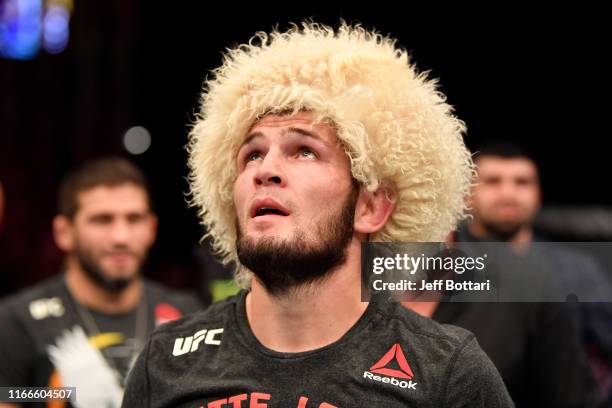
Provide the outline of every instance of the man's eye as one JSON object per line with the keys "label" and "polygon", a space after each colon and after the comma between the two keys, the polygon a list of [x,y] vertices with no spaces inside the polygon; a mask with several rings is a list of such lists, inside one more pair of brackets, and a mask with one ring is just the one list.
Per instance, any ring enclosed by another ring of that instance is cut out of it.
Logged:
{"label": "man's eye", "polygon": [[98,215],[100,216],[95,216],[91,218],[90,217],[90,222],[96,224],[108,224],[112,222],[113,217],[108,215]]}
{"label": "man's eye", "polygon": [[130,214],[129,216],[128,214],[127,220],[129,223],[134,224],[142,221],[145,219],[145,215],[143,214]]}
{"label": "man's eye", "polygon": [[531,184],[529,179],[523,178],[518,178],[520,179],[516,179],[515,182],[518,185],[523,186]]}
{"label": "man's eye", "polygon": [[317,158],[317,156],[315,152],[308,148],[302,148],[299,153],[300,155],[301,156],[306,158],[313,159]]}
{"label": "man's eye", "polygon": [[246,162],[250,162],[252,161],[259,160],[261,157],[261,153],[257,151],[255,151],[247,154],[246,158]]}

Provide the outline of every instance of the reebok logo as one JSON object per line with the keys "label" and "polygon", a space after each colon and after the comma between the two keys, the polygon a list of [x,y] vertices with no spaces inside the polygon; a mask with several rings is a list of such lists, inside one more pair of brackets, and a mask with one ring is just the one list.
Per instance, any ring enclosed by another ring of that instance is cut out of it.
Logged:
{"label": "reebok logo", "polygon": [[[400,343],[395,343],[380,360],[370,367],[370,371],[365,371],[363,377],[371,380],[389,384],[406,389],[412,389],[416,390],[416,385],[419,384],[410,380],[414,377],[414,375],[399,344]],[[399,369],[386,367],[394,360],[395,360]],[[406,380],[399,380],[396,378],[404,379]]]}
{"label": "reebok logo", "polygon": [[205,329],[196,332],[193,336],[189,336],[185,338],[176,338],[172,354],[175,356],[179,356],[187,353],[196,351],[203,340],[204,344],[213,345],[221,345],[221,339],[216,338],[216,336],[222,334],[224,329],[221,328],[209,330]]}

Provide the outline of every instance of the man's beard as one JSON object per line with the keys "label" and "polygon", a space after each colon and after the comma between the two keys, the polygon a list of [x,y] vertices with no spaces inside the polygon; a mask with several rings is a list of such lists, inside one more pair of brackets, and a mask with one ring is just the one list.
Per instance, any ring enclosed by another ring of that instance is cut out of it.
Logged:
{"label": "man's beard", "polygon": [[82,247],[77,245],[75,252],[77,258],[80,264],[82,269],[89,278],[97,285],[108,292],[119,293],[125,289],[139,274],[140,270],[128,277],[108,277],[98,259],[95,258],[92,252]]}
{"label": "man's beard", "polygon": [[237,252],[241,264],[253,272],[269,293],[276,296],[288,294],[289,292],[321,281],[330,275],[336,267],[344,263],[346,259],[346,249],[353,235],[354,214],[358,190],[353,190],[344,204],[339,211],[329,214],[323,222],[317,225],[316,234],[311,235],[318,238],[313,242],[308,242],[307,237],[303,230],[298,230],[291,239],[268,238],[258,239],[247,237],[239,236],[237,244]]}
{"label": "man's beard", "polygon": [[525,224],[521,223],[503,223],[487,221],[481,221],[481,222],[484,229],[486,230],[489,237],[497,241],[508,242],[512,240]]}

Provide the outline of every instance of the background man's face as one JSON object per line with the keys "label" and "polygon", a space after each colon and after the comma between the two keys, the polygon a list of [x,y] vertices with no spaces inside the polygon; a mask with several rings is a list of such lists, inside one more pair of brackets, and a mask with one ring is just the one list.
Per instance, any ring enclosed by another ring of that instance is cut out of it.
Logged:
{"label": "background man's face", "polygon": [[[280,289],[285,285],[295,285],[309,281],[316,275],[321,276],[332,266],[328,260],[338,263],[352,234],[354,212],[355,192],[350,173],[350,163],[331,126],[323,123],[312,125],[312,114],[307,111],[290,116],[269,115],[257,122],[252,128],[238,153],[237,160],[238,176],[234,185],[234,200],[240,232],[238,246],[240,259],[261,278],[260,273],[269,273],[270,268],[282,268],[283,260],[292,259],[294,263],[320,265],[312,270],[296,271],[278,270],[270,279],[282,278],[288,273],[296,272],[288,281],[276,282],[278,287],[274,288],[274,282],[262,280],[269,290]],[[264,251],[270,252],[266,259],[258,258],[253,261],[251,255]]]}
{"label": "background man's face", "polygon": [[537,169],[534,163],[526,158],[504,158],[492,156],[485,156],[477,159],[478,175],[477,185],[474,187],[472,201],[474,220],[490,231],[502,236],[515,232],[521,227],[531,222],[536,214],[540,206],[540,189]]}
{"label": "background man's face", "polygon": [[124,184],[116,186],[98,186],[82,192],[78,194],[78,209],[72,221],[73,247],[72,254],[75,255],[85,272],[97,282],[108,289],[117,290],[125,286],[137,276],[155,239],[156,219],[150,211],[147,195],[143,189],[133,184]]}

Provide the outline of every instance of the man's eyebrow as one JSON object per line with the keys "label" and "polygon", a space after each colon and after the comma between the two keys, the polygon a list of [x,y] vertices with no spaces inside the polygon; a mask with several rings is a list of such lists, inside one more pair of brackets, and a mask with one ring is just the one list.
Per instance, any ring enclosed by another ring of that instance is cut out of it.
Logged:
{"label": "man's eyebrow", "polygon": [[87,219],[94,219],[109,218],[113,218],[114,216],[114,214],[110,212],[102,211],[98,212],[95,212],[88,215]]}
{"label": "man's eyebrow", "polygon": [[285,133],[296,133],[303,136],[315,139],[321,141],[323,141],[321,137],[317,134],[301,128],[291,127],[290,126]]}
{"label": "man's eyebrow", "polygon": [[241,147],[250,143],[255,138],[264,136],[263,133],[259,132],[254,132],[250,134],[249,135],[244,141],[241,146]]}

